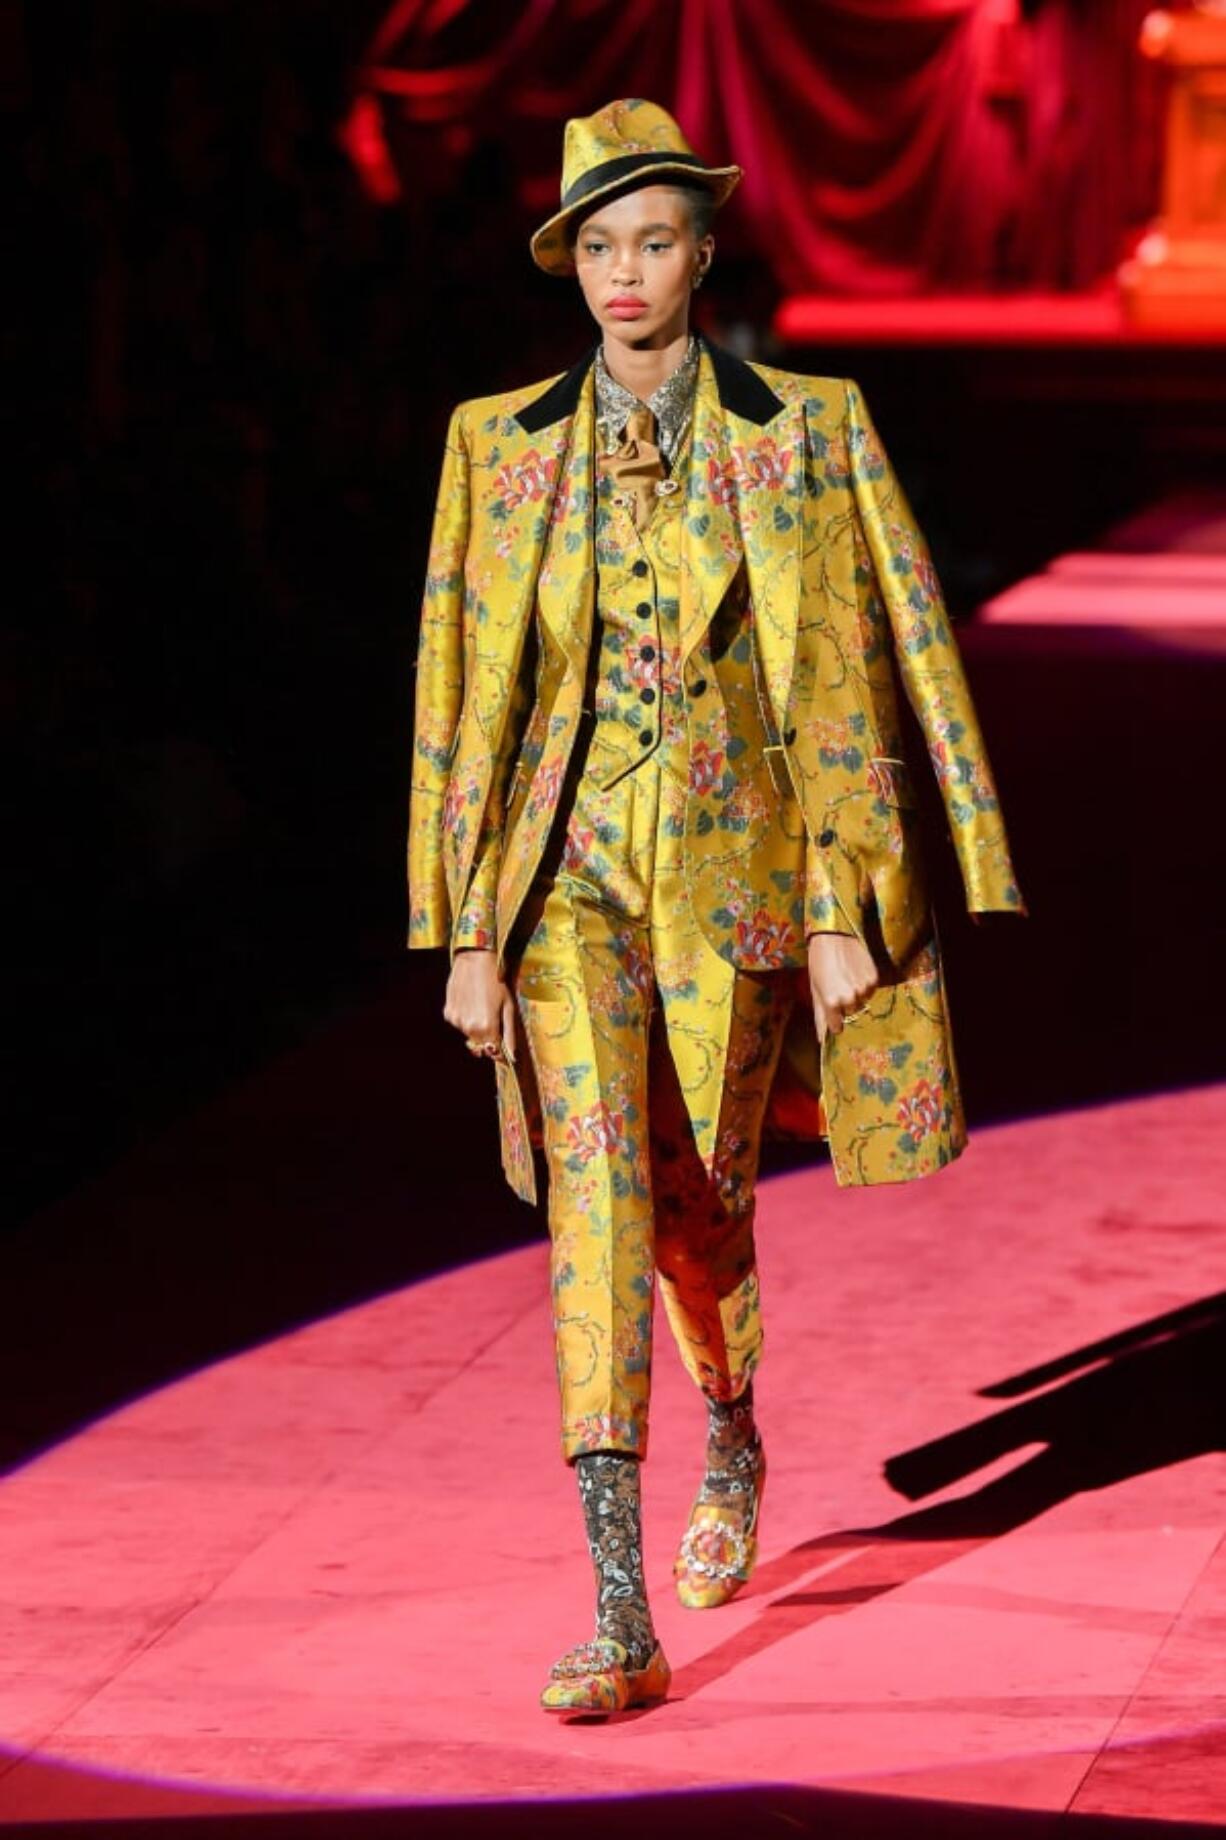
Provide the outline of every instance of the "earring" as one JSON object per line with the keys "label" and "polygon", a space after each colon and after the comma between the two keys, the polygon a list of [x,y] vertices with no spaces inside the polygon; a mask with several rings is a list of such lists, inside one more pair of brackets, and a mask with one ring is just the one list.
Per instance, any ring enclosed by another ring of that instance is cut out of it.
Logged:
{"label": "earring", "polygon": [[692,288],[696,290],[701,287],[704,278],[703,271],[695,271],[692,280]]}

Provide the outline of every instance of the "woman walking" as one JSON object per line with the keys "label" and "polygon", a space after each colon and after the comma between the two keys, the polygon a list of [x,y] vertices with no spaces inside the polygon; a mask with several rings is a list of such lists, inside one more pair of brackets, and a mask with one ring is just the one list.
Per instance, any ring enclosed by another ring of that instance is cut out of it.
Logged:
{"label": "woman walking", "polygon": [[973,911],[1021,908],[987,759],[929,557],[854,384],[743,363],[690,331],[690,304],[713,262],[712,221],[741,172],[704,164],[663,109],[625,100],[567,125],[561,208],[532,238],[537,264],[577,280],[601,334],[597,349],[559,379],[460,405],[449,429],[422,619],[410,831],[410,946],[451,947],[445,1017],[496,1066],[505,1168],[518,1193],[535,1197],[527,1117],[538,1115],[548,1170],[553,1300],[564,1458],[574,1466],[596,1583],[596,1634],[553,1664],[541,1701],[550,1711],[616,1710],[664,1696],[670,1673],[655,1634],[642,1568],[639,1475],[646,1452],[654,1291],[709,1411],[705,1470],[673,1568],[683,1604],[717,1608],[745,1586],[755,1563],[766,1463],[752,1395],[763,1339],[752,1227],[759,1146],[789,1025],[820,1041],[822,1119],[840,1182],[867,1183],[921,1176],[956,1157],[966,1141],[894,689],[897,669],[928,741]]}

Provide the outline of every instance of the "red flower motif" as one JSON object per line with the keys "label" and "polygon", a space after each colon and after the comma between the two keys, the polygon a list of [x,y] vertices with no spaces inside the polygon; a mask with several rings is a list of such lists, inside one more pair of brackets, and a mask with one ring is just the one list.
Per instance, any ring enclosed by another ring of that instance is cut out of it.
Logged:
{"label": "red flower motif", "polygon": [[914,571],[918,584],[928,600],[935,601],[940,598],[940,584],[934,567],[930,559],[919,555],[914,562]]}
{"label": "red flower motif", "polygon": [[644,947],[628,936],[621,936],[617,942],[619,967],[623,974],[638,991],[650,994],[654,984],[654,972],[650,955]]}
{"label": "red flower motif", "polygon": [[722,462],[713,456],[708,459],[707,466],[708,493],[713,503],[725,505],[734,504],[737,498],[737,461],[735,453],[730,460]]}
{"label": "red flower motif", "polygon": [[442,818],[442,827],[445,832],[454,830],[467,802],[467,789],[463,783],[452,777],[447,784],[444,796]]}
{"label": "red flower motif", "polygon": [[534,815],[544,809],[551,809],[555,806],[560,791],[563,774],[563,765],[560,759],[555,758],[550,760],[543,768],[538,770],[533,782],[529,800],[529,808]]}
{"label": "red flower motif", "polygon": [[816,717],[805,725],[805,731],[816,744],[820,752],[840,754],[854,745],[855,739],[847,718]]}
{"label": "red flower motif", "polygon": [[897,1121],[917,1143],[939,1129],[942,1113],[942,1097],[939,1087],[935,1088],[926,1080],[921,1080],[901,1098],[897,1111]]}
{"label": "red flower motif", "polygon": [[527,1147],[520,1117],[511,1108],[503,1121],[503,1125],[508,1151],[512,1161],[517,1164],[527,1161]]}
{"label": "red flower motif", "polygon": [[786,481],[792,454],[791,448],[779,448],[771,437],[767,437],[752,448],[734,450],[736,463],[742,476],[752,484],[773,487],[782,486]]}
{"label": "red flower motif", "polygon": [[855,620],[855,634],[857,649],[865,656],[873,652],[879,641],[879,633],[871,611],[858,608]]}
{"label": "red flower motif", "polygon": [[701,796],[711,791],[722,775],[724,764],[724,754],[722,750],[713,748],[706,742],[700,740],[695,744],[691,753],[689,779],[690,789]]}
{"label": "red flower motif", "polygon": [[631,1368],[639,1367],[644,1363],[646,1352],[642,1338],[632,1323],[626,1323],[615,1335],[613,1339],[614,1352],[622,1363]]}
{"label": "red flower motif", "polygon": [[641,642],[637,635],[629,635],[626,640],[622,662],[627,676],[636,689],[655,685],[660,666],[655,656],[646,660],[641,657]]}
{"label": "red flower motif", "polygon": [[879,442],[866,431],[861,430],[855,443],[860,463],[864,471],[871,476],[881,473],[885,466],[885,456]]}
{"label": "red flower motif", "polygon": [[556,458],[545,458],[533,447],[516,463],[505,463],[495,476],[494,491],[507,508],[515,508],[525,503],[537,502],[549,493],[557,463]]}
{"label": "red flower motif", "polygon": [[666,703],[678,696],[682,686],[679,646],[667,643],[661,648],[660,661],[660,695]]}
{"label": "red flower motif", "polygon": [[764,908],[759,908],[750,920],[740,919],[736,925],[736,936],[738,948],[766,968],[779,968],[786,964],[798,941],[795,931],[789,922],[773,920]]}
{"label": "red flower motif", "polygon": [[846,443],[841,434],[830,439],[824,458],[824,472],[827,479],[833,484],[844,484],[851,478],[851,464]]}
{"label": "red flower motif", "polygon": [[563,867],[568,870],[575,870],[589,860],[596,843],[596,834],[594,829],[572,823],[567,832],[563,855]]}
{"label": "red flower motif", "polygon": [[913,536],[906,526],[892,523],[887,529],[892,543],[894,559],[909,567],[914,564],[916,555]]}
{"label": "red flower motif", "polygon": [[568,1126],[567,1141],[571,1150],[582,1164],[587,1164],[599,1154],[616,1155],[625,1145],[625,1117],[623,1112],[611,1110],[605,1101],[601,1100],[582,1116],[571,1119]]}

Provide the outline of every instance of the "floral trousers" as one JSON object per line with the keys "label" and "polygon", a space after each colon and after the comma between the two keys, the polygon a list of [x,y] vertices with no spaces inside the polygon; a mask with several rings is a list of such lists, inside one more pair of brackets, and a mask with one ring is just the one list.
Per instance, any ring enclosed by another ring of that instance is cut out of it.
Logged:
{"label": "floral trousers", "polygon": [[[685,788],[666,765],[646,762],[607,793],[581,782],[556,872],[535,889],[509,972],[539,1087],[548,1175],[552,1294],[565,1459],[600,1449],[646,1454],[656,1280],[684,1365],[707,1397],[728,1400],[742,1394],[761,1356],[762,1330],[754,1241],[755,1189],[764,1112],[793,999],[795,972],[740,973],[712,951],[690,908],[680,855]],[[592,838],[615,844],[616,873],[593,857]]]}

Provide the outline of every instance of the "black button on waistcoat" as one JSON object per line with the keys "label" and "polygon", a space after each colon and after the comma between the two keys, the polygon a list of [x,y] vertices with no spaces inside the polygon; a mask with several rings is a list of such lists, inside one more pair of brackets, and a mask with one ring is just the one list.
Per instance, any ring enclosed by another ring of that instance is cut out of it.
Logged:
{"label": "black button on waistcoat", "polygon": [[654,738],[652,729],[645,729],[639,733],[639,742],[640,746],[645,748],[651,745]]}
{"label": "black button on waistcoat", "polygon": [[637,577],[641,578],[647,575],[649,566],[647,562],[640,558],[635,561],[632,566],[632,573]]}
{"label": "black button on waistcoat", "polygon": [[636,612],[639,617],[646,618],[652,613],[652,603],[645,601],[639,603],[636,608]]}
{"label": "black button on waistcoat", "polygon": [[835,842],[835,833],[832,829],[828,828],[822,831],[819,835],[818,840],[819,845],[824,848],[830,847]]}
{"label": "black button on waistcoat", "polygon": [[641,660],[645,662],[649,662],[653,661],[656,655],[654,646],[647,644],[641,647],[639,655]]}
{"label": "black button on waistcoat", "polygon": [[644,687],[640,692],[640,700],[645,704],[650,704],[654,702],[656,693],[654,689],[650,687]]}
{"label": "black button on waistcoat", "polygon": [[699,677],[692,682],[691,689],[692,696],[700,696],[704,694],[707,688],[707,681],[703,678]]}

